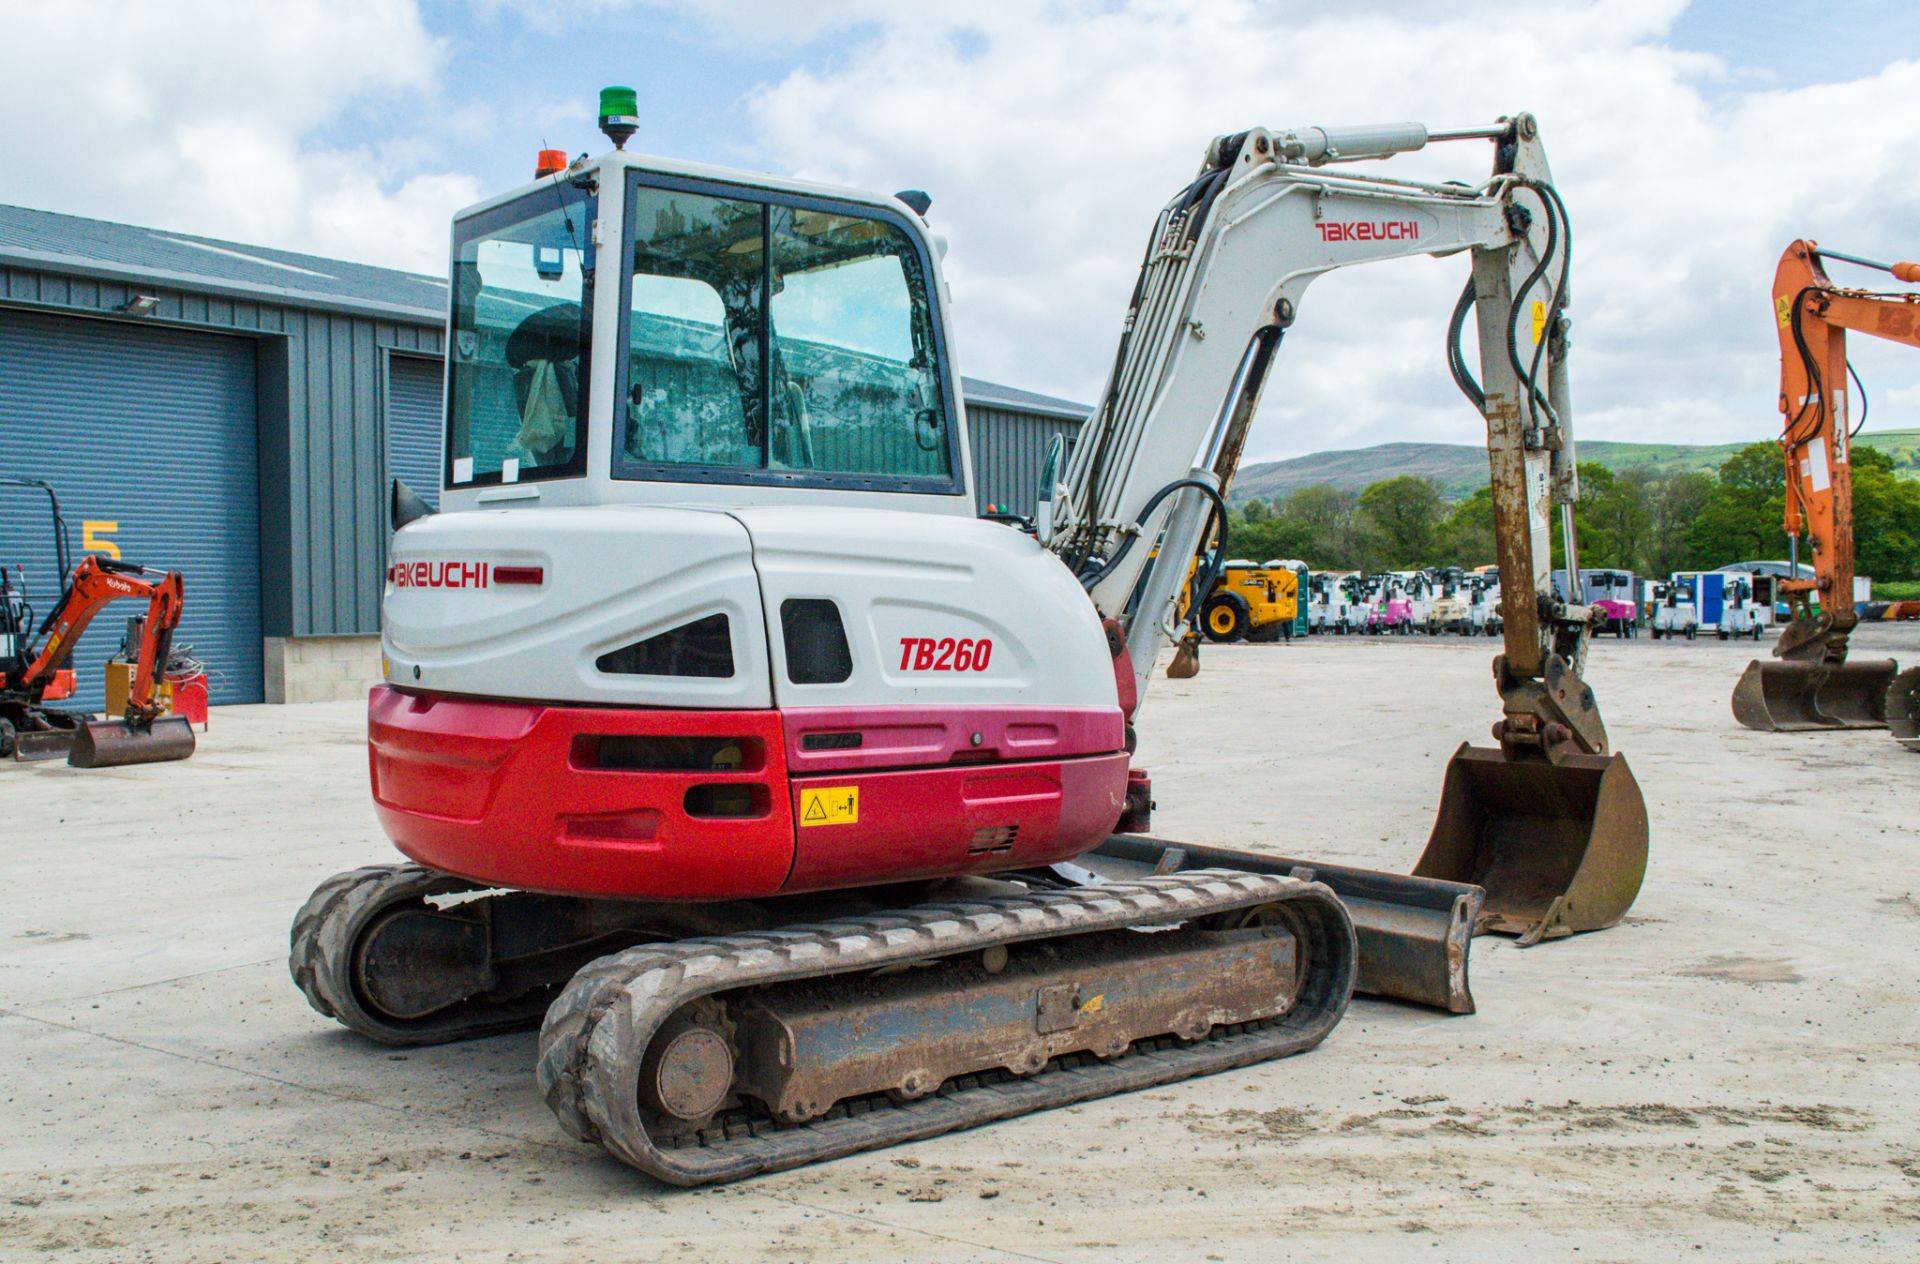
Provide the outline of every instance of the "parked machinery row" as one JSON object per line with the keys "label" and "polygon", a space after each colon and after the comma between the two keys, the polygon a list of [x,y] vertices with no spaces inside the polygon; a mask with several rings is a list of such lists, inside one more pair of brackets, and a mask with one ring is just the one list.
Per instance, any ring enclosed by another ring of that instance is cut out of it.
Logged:
{"label": "parked machinery row", "polygon": [[[1499,635],[1503,627],[1497,567],[1473,569],[1446,567],[1364,574],[1357,572],[1311,572],[1307,584],[1307,625],[1313,635]],[[1632,639],[1646,629],[1655,639],[1712,633],[1722,640],[1747,636],[1757,640],[1779,614],[1768,595],[1768,581],[1755,573],[1735,570],[1674,572],[1667,580],[1651,581],[1622,569],[1582,569],[1578,600],[1594,609],[1594,633]],[[1555,591],[1565,594],[1566,572],[1553,572]]]}
{"label": "parked machinery row", "polygon": [[1473,572],[1457,567],[1364,574],[1357,572],[1313,572],[1308,583],[1308,628],[1314,634],[1351,635],[1401,635],[1424,634],[1498,635],[1502,629],[1498,569],[1490,566]]}
{"label": "parked machinery row", "polygon": [[1754,575],[1743,572],[1710,571],[1706,572],[1675,572],[1668,581],[1654,584],[1647,604],[1649,628],[1653,637],[1684,637],[1690,640],[1703,632],[1713,632],[1721,641],[1745,636],[1758,641],[1764,628],[1772,622],[1772,606],[1758,596]]}

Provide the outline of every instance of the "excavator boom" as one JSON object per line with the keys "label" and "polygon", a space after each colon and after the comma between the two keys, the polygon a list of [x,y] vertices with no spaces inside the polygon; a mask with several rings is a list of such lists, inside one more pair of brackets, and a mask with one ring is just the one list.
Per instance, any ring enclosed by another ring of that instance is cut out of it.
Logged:
{"label": "excavator boom", "polygon": [[[1419,255],[1469,254],[1473,272],[1453,317],[1449,360],[1456,380],[1486,422],[1505,642],[1494,671],[1503,709],[1496,751],[1462,748],[1449,768],[1435,830],[1414,876],[1486,886],[1485,926],[1533,939],[1612,925],[1631,906],[1645,869],[1648,828],[1643,801],[1622,757],[1612,753],[1594,696],[1581,677],[1594,612],[1558,598],[1550,580],[1556,526],[1572,573],[1580,567],[1571,509],[1579,494],[1567,362],[1571,228],[1532,115],[1521,114],[1488,128],[1436,133],[1414,123],[1340,129],[1253,130],[1215,139],[1196,179],[1162,210],[1151,236],[1101,403],[1065,467],[1050,461],[1038,519],[1041,538],[1077,572],[1101,614],[1121,624],[1141,696],[1164,635],[1180,638],[1170,676],[1197,671],[1199,603],[1188,603],[1190,630],[1177,632],[1190,563],[1219,532],[1225,500],[1263,390],[1311,282],[1338,268]],[[1480,185],[1417,183],[1358,173],[1343,164],[1459,141],[1491,142],[1494,169]],[[1476,380],[1460,345],[1468,312],[1475,312],[1481,377]]]}

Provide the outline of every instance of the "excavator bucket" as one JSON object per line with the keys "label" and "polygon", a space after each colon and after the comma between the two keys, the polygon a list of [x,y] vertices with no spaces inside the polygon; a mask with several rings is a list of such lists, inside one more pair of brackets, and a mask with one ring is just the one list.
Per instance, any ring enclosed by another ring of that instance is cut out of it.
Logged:
{"label": "excavator bucket", "polygon": [[1920,668],[1910,668],[1893,677],[1887,691],[1885,703],[1887,724],[1894,738],[1909,750],[1920,752]]}
{"label": "excavator bucket", "polygon": [[1500,750],[1462,744],[1449,762],[1434,829],[1413,875],[1479,885],[1487,891],[1477,930],[1519,935],[1522,945],[1614,925],[1631,906],[1642,884],[1648,856],[1649,824],[1644,798],[1622,755],[1570,755],[1557,762],[1510,759]]}
{"label": "excavator bucket", "polygon": [[1888,721],[1887,699],[1898,665],[1892,660],[1841,663],[1836,665],[1799,661],[1750,662],[1732,694],[1732,712],[1741,725],[1760,731],[1799,731],[1887,727]]}
{"label": "excavator bucket", "polygon": [[191,724],[183,717],[169,716],[157,719],[148,727],[139,727],[122,720],[89,720],[76,730],[68,757],[71,767],[96,768],[183,760],[194,754],[196,743]]}

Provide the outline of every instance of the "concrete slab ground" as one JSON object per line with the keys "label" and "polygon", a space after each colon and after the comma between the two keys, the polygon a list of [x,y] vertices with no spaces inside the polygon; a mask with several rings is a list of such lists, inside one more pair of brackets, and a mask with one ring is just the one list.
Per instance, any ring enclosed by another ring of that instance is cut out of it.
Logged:
{"label": "concrete slab ground", "polygon": [[[0,767],[6,899],[0,929],[0,1258],[105,1260],[1097,1260],[1910,1259],[1920,1254],[1920,877],[1920,760],[1879,732],[1762,736],[1734,725],[1727,698],[1752,646],[1641,641],[1598,645],[1590,671],[1615,738],[1645,789],[1654,825],[1652,866],[1640,901],[1620,928],[1523,951],[1502,938],[1475,941],[1471,1018],[1361,1001],[1322,1049],[1301,1057],[711,1191],[668,1191],[563,1136],[532,1089],[532,1034],[403,1053],[371,1047],[310,1012],[285,973],[286,927],[308,890],[334,871],[391,857],[368,806],[359,704],[221,709],[190,763],[86,772],[48,765]],[[1314,639],[1310,644],[1209,648],[1197,679],[1156,682],[1141,728],[1164,835],[1382,868],[1407,868],[1425,840],[1446,759],[1461,739],[1483,740],[1495,713],[1487,641]],[[1870,628],[1854,652],[1920,661],[1920,630]]]}

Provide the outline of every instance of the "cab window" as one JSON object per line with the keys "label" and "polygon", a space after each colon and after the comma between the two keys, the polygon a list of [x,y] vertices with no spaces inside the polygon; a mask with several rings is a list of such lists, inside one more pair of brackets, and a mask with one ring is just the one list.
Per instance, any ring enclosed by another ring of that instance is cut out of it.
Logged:
{"label": "cab window", "polygon": [[455,231],[446,445],[448,487],[537,479],[583,472],[593,259],[590,241],[596,198],[587,190],[558,185],[458,222]]}
{"label": "cab window", "polygon": [[939,342],[923,258],[907,231],[878,212],[864,213],[640,183],[637,174],[628,190],[630,261],[625,319],[624,411],[614,455],[615,477],[800,483],[907,490],[956,491],[954,442],[939,366]]}

